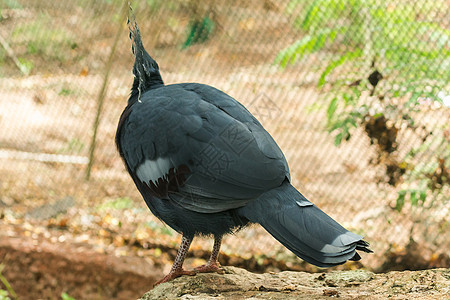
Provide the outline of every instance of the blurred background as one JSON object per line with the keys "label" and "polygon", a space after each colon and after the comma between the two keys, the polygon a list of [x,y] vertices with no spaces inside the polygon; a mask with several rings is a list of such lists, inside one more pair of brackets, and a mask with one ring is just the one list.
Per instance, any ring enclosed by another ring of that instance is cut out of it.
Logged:
{"label": "blurred background", "polygon": [[[217,0],[139,0],[132,3],[146,48],[159,64],[165,83],[196,82],[212,85],[226,92],[242,103],[258,118],[284,151],[290,166],[293,185],[318,206],[350,230],[364,236],[376,253],[332,269],[365,268],[376,272],[450,267],[450,121],[450,2],[446,0],[253,0],[249,1]],[[118,0],[86,1],[0,0],[0,299],[23,297],[29,299],[128,299],[138,297],[169,270],[181,237],[155,218],[146,207],[115,149],[114,136],[119,117],[127,102],[133,78],[132,71],[133,57],[126,24],[128,4]],[[242,267],[255,272],[290,270],[325,272],[298,259],[258,226],[253,226],[224,239],[220,260],[222,264]],[[187,266],[203,264],[212,246],[211,238],[198,238],[193,242]]]}

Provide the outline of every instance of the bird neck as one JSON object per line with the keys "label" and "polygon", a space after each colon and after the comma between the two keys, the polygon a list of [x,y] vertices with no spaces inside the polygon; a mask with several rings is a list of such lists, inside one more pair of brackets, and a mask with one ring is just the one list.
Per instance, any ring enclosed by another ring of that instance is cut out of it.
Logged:
{"label": "bird neck", "polygon": [[139,88],[141,88],[141,91],[140,96],[142,97],[143,94],[147,91],[158,88],[165,85],[164,84],[164,83],[161,76],[159,72],[159,70],[153,70],[150,76],[143,75],[146,77],[140,82],[139,77],[135,77],[133,83],[131,91],[131,94],[128,102],[129,104],[133,103],[137,101],[139,97]]}

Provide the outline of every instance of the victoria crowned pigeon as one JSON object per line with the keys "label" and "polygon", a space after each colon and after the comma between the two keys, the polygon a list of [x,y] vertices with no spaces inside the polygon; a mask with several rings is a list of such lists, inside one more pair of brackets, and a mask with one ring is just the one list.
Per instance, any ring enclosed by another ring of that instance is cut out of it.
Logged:
{"label": "victoria crowned pigeon", "polygon": [[[350,260],[360,260],[357,250],[370,252],[369,245],[362,237],[347,230],[309,201],[290,183],[290,172],[284,155],[274,140],[261,124],[243,105],[227,94],[213,87],[197,83],[164,84],[157,62],[144,49],[139,30],[134,17],[128,22],[135,60],[133,68],[134,79],[128,103],[120,118],[115,139],[118,149],[128,171],[150,210],[157,217],[182,235],[182,241],[170,273],[157,283],[162,283],[185,274],[192,275],[198,272],[223,272],[217,260],[222,237],[252,223],[258,223],[287,248],[303,260],[320,267],[328,267],[338,265]],[[196,235],[214,235],[214,246],[208,263],[191,271],[184,270],[182,266],[191,242]]]}

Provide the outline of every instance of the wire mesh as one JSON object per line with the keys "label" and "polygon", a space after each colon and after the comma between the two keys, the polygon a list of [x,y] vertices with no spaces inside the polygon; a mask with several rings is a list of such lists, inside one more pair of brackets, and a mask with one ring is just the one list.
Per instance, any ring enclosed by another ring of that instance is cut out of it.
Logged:
{"label": "wire mesh", "polygon": [[[192,82],[205,83],[225,91],[246,106],[273,136],[285,154],[290,166],[293,184],[312,201],[349,229],[365,236],[376,252],[364,265],[376,269],[393,248],[406,246],[413,237],[427,252],[429,262],[434,254],[450,248],[448,227],[450,150],[449,101],[450,56],[449,51],[449,2],[436,0],[392,1],[388,0],[360,1],[325,0],[317,1],[196,1],[146,0],[133,3],[146,48],[159,64],[165,83]],[[124,209],[131,209],[127,199],[132,199],[134,220],[125,210],[108,212],[123,223],[141,221],[153,230],[157,223],[145,208],[115,149],[114,136],[119,116],[126,103],[132,81],[132,62],[131,47],[121,15],[122,1],[67,1],[3,1],[0,10],[0,95],[0,209],[16,218],[32,218],[41,212],[48,219],[77,207],[91,208],[95,212],[68,214],[88,227],[104,203],[125,203]],[[226,253],[237,253],[244,257],[261,254],[284,257],[282,247],[260,229],[253,227],[226,239],[222,250]],[[98,98],[105,75],[106,63],[116,33],[122,27],[122,31],[109,78],[105,103],[101,112],[91,179],[84,181]],[[176,235],[164,230],[170,241],[177,242]],[[64,209],[55,209],[60,202]],[[139,235],[140,226],[133,234]]]}

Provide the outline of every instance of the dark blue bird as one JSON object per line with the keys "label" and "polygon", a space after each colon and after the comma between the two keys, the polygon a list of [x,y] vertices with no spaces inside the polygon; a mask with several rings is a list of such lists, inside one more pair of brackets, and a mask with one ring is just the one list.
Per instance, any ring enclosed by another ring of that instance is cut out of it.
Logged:
{"label": "dark blue bird", "polygon": [[[158,64],[144,49],[137,23],[133,19],[129,24],[135,62],[133,67],[134,81],[128,103],[120,118],[116,136],[116,144],[128,171],[152,213],[182,235],[182,242],[171,271],[158,283],[165,282],[184,274],[192,275],[198,272],[223,272],[217,260],[222,237],[252,223],[259,223],[277,240],[303,260],[320,267],[328,267],[338,265],[350,260],[360,260],[357,250],[372,252],[361,236],[348,231],[310,202],[291,185],[288,165],[282,152],[274,140],[255,117],[240,103],[220,90],[207,85],[192,83],[165,85],[160,74]],[[207,264],[187,272],[181,267],[191,242],[196,235],[213,235],[215,240],[211,257]]]}

